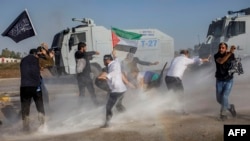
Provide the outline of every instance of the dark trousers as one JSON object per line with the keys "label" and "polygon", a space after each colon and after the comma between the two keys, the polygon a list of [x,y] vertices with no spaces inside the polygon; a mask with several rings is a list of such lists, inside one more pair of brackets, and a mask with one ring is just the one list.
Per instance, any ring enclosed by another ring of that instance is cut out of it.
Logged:
{"label": "dark trousers", "polygon": [[116,104],[116,107],[119,112],[121,112],[125,111],[125,107],[122,104],[122,102],[124,95],[125,92],[118,93],[116,92],[111,92],[109,95],[109,96],[106,106],[106,122],[109,122],[113,115],[112,109],[115,104]]}
{"label": "dark trousers", "polygon": [[93,82],[90,76],[87,75],[87,76],[81,74],[77,74],[77,78],[79,91],[80,94],[79,95],[80,97],[84,97],[85,95],[85,88],[87,88],[89,92],[94,103],[98,103],[97,102],[95,91]]}
{"label": "dark trousers", "polygon": [[178,77],[166,76],[165,78],[165,82],[167,86],[168,90],[173,90],[174,92],[183,93],[184,89],[182,82],[182,80]]}
{"label": "dark trousers", "polygon": [[184,114],[186,114],[185,105],[183,104],[184,102],[185,97],[184,96],[184,88],[182,82],[182,80],[178,77],[166,76],[165,78],[165,82],[167,86],[168,90],[174,90],[172,91],[176,94],[178,95],[176,95],[178,100],[181,105],[181,112]]}
{"label": "dark trousers", "polygon": [[22,119],[24,120],[29,117],[31,101],[33,99],[35,103],[37,111],[43,115],[45,115],[44,108],[42,92],[43,91],[37,92],[37,87],[20,87],[20,93],[21,105]]}

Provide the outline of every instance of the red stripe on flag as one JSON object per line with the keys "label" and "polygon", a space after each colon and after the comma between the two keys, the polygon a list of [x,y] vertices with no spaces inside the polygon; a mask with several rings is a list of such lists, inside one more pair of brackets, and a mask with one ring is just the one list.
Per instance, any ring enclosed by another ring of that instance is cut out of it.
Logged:
{"label": "red stripe on flag", "polygon": [[120,40],[114,32],[112,32],[112,39],[113,47],[115,47],[118,43]]}

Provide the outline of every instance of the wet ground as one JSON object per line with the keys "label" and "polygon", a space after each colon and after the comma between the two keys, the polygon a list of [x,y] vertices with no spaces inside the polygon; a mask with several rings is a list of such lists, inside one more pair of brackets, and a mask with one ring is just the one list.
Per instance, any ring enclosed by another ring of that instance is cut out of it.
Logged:
{"label": "wet ground", "polygon": [[185,89],[185,95],[183,104],[186,111],[190,114],[184,115],[180,113],[181,104],[177,100],[176,96],[167,90],[164,83],[161,88],[148,91],[130,90],[126,93],[124,100],[124,104],[127,109],[125,113],[118,113],[114,107],[114,115],[111,123],[111,127],[103,129],[99,128],[103,123],[105,115],[105,111],[106,93],[97,89],[98,100],[102,103],[98,106],[94,106],[88,94],[83,101],[79,100],[77,87],[73,78],[66,81],[60,79],[56,79],[45,82],[50,94],[50,109],[47,109],[47,126],[46,130],[38,131],[37,113],[33,103],[31,110],[31,124],[32,132],[28,134],[22,132],[22,123],[18,114],[20,109],[18,99],[19,79],[1,79],[0,82],[1,95],[17,95],[16,102],[1,102],[1,108],[0,119],[4,122],[0,126],[0,141],[7,141],[83,141],[108,141],[112,140],[119,141],[129,141],[133,140],[140,141],[202,141],[223,141],[223,126],[226,124],[250,124],[250,106],[249,101],[250,97],[249,93],[250,87],[250,74],[246,71],[244,75],[235,75],[235,81],[230,98],[230,102],[236,105],[237,117],[233,118],[228,112],[228,120],[224,121],[218,120],[219,111],[220,107],[215,100],[215,89],[214,70],[210,68],[205,68],[204,70],[196,71],[187,71],[183,81]]}

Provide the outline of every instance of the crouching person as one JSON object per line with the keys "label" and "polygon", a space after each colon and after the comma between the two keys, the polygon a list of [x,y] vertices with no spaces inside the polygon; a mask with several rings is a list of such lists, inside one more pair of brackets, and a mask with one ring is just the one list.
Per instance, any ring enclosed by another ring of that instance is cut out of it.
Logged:
{"label": "crouching person", "polygon": [[132,76],[137,79],[137,87],[143,89],[143,90],[147,90],[154,87],[159,87],[160,85],[160,75],[157,73],[151,71],[147,71],[139,72],[138,68],[137,70],[136,68],[134,71],[133,69]]}

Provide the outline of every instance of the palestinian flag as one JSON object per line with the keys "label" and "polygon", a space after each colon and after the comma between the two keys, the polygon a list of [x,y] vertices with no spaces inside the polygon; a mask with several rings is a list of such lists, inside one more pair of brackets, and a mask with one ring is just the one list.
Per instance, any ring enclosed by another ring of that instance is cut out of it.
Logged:
{"label": "palestinian flag", "polygon": [[142,34],[140,34],[132,32],[125,31],[117,28],[112,27],[111,32],[112,30],[112,37],[113,47],[117,49],[117,50],[124,51],[132,53],[135,53],[137,49],[138,43],[138,39],[139,41],[142,36]]}

